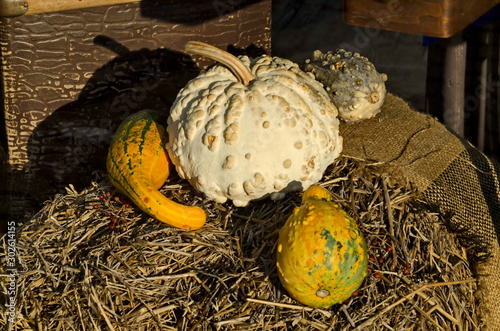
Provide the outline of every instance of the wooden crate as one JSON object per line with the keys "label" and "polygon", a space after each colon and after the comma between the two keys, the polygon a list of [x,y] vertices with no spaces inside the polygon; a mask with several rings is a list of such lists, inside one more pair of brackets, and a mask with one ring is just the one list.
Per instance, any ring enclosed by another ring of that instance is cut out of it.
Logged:
{"label": "wooden crate", "polygon": [[[50,9],[56,11],[37,13],[43,11],[42,0],[30,2],[27,14],[17,17],[3,18],[0,23],[0,42],[2,60],[3,116],[0,120],[0,142],[5,154],[4,170],[8,179],[0,182],[0,198],[4,206],[0,213],[18,214],[36,210],[39,204],[71,183],[78,187],[87,186],[95,171],[104,170],[105,155],[115,129],[123,118],[139,109],[148,107],[168,110],[179,89],[199,72],[198,65],[207,65],[183,53],[184,44],[189,40],[199,40],[213,44],[224,49],[270,51],[271,1],[212,1],[202,2],[193,0],[175,1],[143,1],[137,2],[110,0],[112,4],[86,8],[71,8],[80,1],[45,1]],[[63,7],[50,7],[58,3]]]}
{"label": "wooden crate", "polygon": [[483,0],[479,1],[461,0],[450,1],[446,0],[385,0],[381,1],[367,0],[344,0],[344,19],[346,23],[365,27],[364,33],[368,36],[377,29],[387,30],[443,38],[448,38],[460,32],[479,17],[500,2],[499,0]]}

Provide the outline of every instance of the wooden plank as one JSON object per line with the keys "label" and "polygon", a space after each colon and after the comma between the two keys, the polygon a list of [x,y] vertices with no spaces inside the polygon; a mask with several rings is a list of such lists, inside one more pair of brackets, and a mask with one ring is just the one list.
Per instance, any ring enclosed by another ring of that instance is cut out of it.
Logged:
{"label": "wooden plank", "polygon": [[366,0],[344,0],[344,19],[347,24],[362,26],[368,29],[378,29],[445,38],[455,35],[496,5],[500,0],[484,0],[480,1],[460,0],[451,1],[447,0],[386,0],[382,1]]}
{"label": "wooden plank", "polygon": [[104,6],[136,2],[139,0],[27,0],[28,10],[25,15],[52,12],[86,8],[100,6]]}

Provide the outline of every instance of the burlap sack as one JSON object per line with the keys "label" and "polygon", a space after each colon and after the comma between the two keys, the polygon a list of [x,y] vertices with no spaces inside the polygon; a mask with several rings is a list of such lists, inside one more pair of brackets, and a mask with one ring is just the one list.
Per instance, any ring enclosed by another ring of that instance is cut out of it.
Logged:
{"label": "burlap sack", "polygon": [[352,124],[343,123],[340,128],[344,143],[343,154],[350,157],[365,160],[391,174],[393,178],[411,181],[421,194],[421,198],[430,206],[443,215],[450,229],[458,232],[471,258],[475,263],[479,289],[477,294],[486,330],[500,330],[500,311],[498,307],[500,300],[500,253],[499,245],[500,235],[500,185],[499,181],[500,167],[468,142],[450,132],[434,118],[411,109],[405,101],[388,93],[380,114],[371,119]]}

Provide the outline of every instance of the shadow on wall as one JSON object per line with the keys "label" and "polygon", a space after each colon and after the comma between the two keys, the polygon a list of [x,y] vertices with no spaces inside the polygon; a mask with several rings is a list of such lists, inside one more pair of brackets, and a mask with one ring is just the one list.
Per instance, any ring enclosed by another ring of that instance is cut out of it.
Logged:
{"label": "shadow on wall", "polygon": [[[123,12],[114,7],[109,16],[117,26],[123,20],[133,20],[132,14],[145,18],[144,26],[150,23],[155,27],[146,31],[149,43],[143,43],[141,38],[123,41],[125,46],[111,39],[110,35],[119,40],[120,33],[114,28],[93,39],[96,46],[108,48],[117,56],[94,72],[80,92],[77,99],[55,110],[35,128],[28,142],[28,164],[23,171],[15,172],[9,170],[9,179],[0,184],[0,216],[5,214],[19,218],[38,210],[41,204],[56,193],[63,193],[70,182],[78,189],[88,186],[91,179],[96,177],[93,173],[105,170],[105,159],[110,141],[118,125],[127,116],[143,108],[169,109],[179,90],[200,71],[188,55],[168,48],[169,44],[162,44],[160,48],[138,49],[164,38],[153,36],[156,30],[166,33],[159,21],[188,26],[171,40],[178,48],[185,41],[200,37],[189,33],[191,25],[196,32],[207,22],[214,20],[209,25],[210,31],[202,31],[202,35],[220,42],[229,31],[233,39],[238,36],[231,15],[236,11],[263,1],[259,0],[218,0],[203,2],[192,0],[162,2],[150,0],[144,0],[137,4],[138,14],[133,10],[132,5],[125,5]],[[255,48],[239,50],[227,45],[227,49],[237,54],[262,52]],[[261,12],[254,8],[249,16],[261,17]],[[97,9],[96,16],[103,14]],[[218,23],[217,18],[222,18],[223,22]],[[0,133],[2,139],[7,135]],[[1,202],[7,202],[3,208]]]}
{"label": "shadow on wall", "polygon": [[141,15],[145,17],[176,23],[188,25],[195,25],[201,22],[221,17],[263,0],[216,0],[206,1],[192,0],[176,1],[166,6],[158,6],[158,0],[141,0]]}
{"label": "shadow on wall", "polygon": [[118,56],[96,71],[82,90],[77,100],[57,109],[36,128],[30,138],[28,148],[29,160],[28,175],[24,177],[23,191],[32,192],[32,201],[39,203],[56,193],[60,193],[70,183],[79,189],[88,186],[94,172],[105,171],[105,160],[110,142],[116,129],[123,119],[136,111],[148,108],[168,111],[178,92],[189,80],[197,75],[199,70],[192,60],[185,54],[166,49],[128,51],[126,47],[104,36],[100,36],[95,39],[95,43],[114,51]]}

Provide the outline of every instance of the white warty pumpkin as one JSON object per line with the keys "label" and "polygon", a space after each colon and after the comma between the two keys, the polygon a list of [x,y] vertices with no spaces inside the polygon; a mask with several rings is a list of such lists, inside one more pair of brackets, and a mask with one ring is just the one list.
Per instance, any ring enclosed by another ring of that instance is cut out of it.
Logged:
{"label": "white warty pumpkin", "polygon": [[167,128],[169,139],[166,147],[179,175],[212,200],[222,203],[229,199],[237,206],[245,206],[251,200],[267,197],[274,199],[282,198],[287,191],[304,190],[321,179],[323,172],[341,152],[342,142],[338,129],[338,110],[330,101],[327,93],[311,74],[300,70],[294,62],[277,57],[263,56],[253,59],[244,56],[237,58],[215,47],[198,42],[191,42],[186,45],[186,51],[211,57],[224,65],[218,64],[203,72],[189,82],[179,93],[172,107]]}

